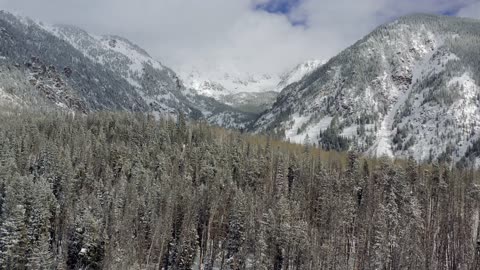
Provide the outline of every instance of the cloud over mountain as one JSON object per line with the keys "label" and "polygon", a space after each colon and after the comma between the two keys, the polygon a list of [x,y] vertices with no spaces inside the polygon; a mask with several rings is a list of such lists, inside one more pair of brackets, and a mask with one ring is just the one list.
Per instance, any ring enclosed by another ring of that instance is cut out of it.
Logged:
{"label": "cloud over mountain", "polygon": [[328,59],[382,23],[396,17],[410,13],[419,12],[450,14],[459,14],[463,16],[479,16],[480,6],[473,0],[423,0],[419,1],[369,0],[354,1],[346,0],[228,0],[160,0],[129,1],[125,0],[79,1],[47,0],[43,1],[21,0],[0,0],[0,8],[13,11],[51,23],[73,24],[99,34],[116,33],[136,41],[160,60],[173,67],[194,66],[205,68],[222,66],[226,69],[233,68],[258,72],[270,71],[280,72],[306,59]]}

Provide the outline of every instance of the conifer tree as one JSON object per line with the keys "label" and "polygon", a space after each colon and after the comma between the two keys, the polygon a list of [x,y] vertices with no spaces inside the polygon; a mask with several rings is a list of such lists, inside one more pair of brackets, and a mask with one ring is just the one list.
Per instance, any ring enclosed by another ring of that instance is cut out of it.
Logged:
{"label": "conifer tree", "polygon": [[0,269],[197,269],[277,269],[281,270],[324,269],[477,269],[479,264],[480,207],[478,193],[480,182],[478,171],[474,169],[459,169],[442,165],[418,164],[412,160],[374,160],[351,153],[324,152],[311,145],[306,152],[304,147],[255,136],[208,127],[205,123],[184,123],[162,119],[157,121],[142,115],[110,113],[91,114],[87,116],[24,112],[11,116],[0,113]]}
{"label": "conifer tree", "polygon": [[28,242],[27,230],[25,222],[26,212],[24,203],[25,193],[25,184],[27,180],[16,173],[12,178],[7,179],[5,200],[3,206],[0,228],[0,265],[5,269],[25,269],[27,265],[26,254],[27,254]]}

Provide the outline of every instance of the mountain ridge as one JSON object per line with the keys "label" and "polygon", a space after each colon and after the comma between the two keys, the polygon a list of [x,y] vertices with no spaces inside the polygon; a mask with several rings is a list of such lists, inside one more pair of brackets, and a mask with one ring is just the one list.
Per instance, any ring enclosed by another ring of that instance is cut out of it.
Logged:
{"label": "mountain ridge", "polygon": [[[68,90],[70,94],[83,103],[82,112],[105,110],[121,110],[150,113],[157,116],[185,114],[192,119],[204,119],[209,123],[230,128],[243,128],[252,120],[254,116],[208,98],[198,95],[185,87],[175,72],[154,59],[144,50],[129,40],[113,35],[95,36],[75,26],[53,26],[15,15],[1,10],[0,15],[0,35],[2,35],[0,54],[3,58],[2,64],[6,65],[11,77],[5,75],[3,85],[9,85],[8,96],[9,103],[18,99],[14,96],[30,94],[28,99],[22,105],[33,103],[65,109],[70,109],[69,104],[60,102],[62,93]],[[42,63],[34,75],[30,68],[33,62]],[[44,82],[52,79],[62,82],[45,84]],[[22,86],[14,86],[22,80]],[[29,80],[33,75],[36,80]],[[7,96],[3,90],[2,96]],[[44,90],[38,92],[39,87]]]}
{"label": "mountain ridge", "polygon": [[[212,80],[208,87],[218,87],[219,95],[202,95],[196,88],[185,86],[181,76],[151,57],[147,52],[131,41],[114,35],[96,36],[74,26],[51,26],[2,11],[0,15],[0,94],[0,104],[15,104],[19,106],[39,106],[87,113],[102,110],[117,110],[148,113],[156,116],[185,114],[191,119],[204,120],[211,124],[259,133],[269,133],[297,143],[314,144],[327,149],[353,150],[374,156],[412,157],[419,161],[445,160],[453,163],[480,164],[480,96],[480,54],[477,47],[480,42],[480,24],[478,20],[419,14],[402,17],[379,27],[328,61],[308,61],[279,76],[270,88],[259,89],[248,86],[259,82],[254,75],[245,82],[228,76],[224,77],[248,88],[246,92],[230,90]],[[273,81],[271,76],[262,74],[256,76]]]}
{"label": "mountain ridge", "polygon": [[266,109],[273,104],[277,96],[286,86],[299,80],[312,72],[324,63],[324,61],[316,60],[307,60],[284,72],[280,73],[275,73],[253,74],[246,72],[241,72],[237,71],[232,73],[228,72],[223,68],[217,68],[217,70],[210,70],[201,71],[197,69],[192,69],[192,71],[183,71],[179,74],[187,88],[191,88],[199,94],[204,96],[213,98],[218,101],[237,108],[245,108],[251,106],[254,111],[260,112]]}
{"label": "mountain ridge", "polygon": [[[284,89],[271,109],[262,114],[250,128],[255,132],[271,132],[297,143],[311,142],[327,148],[342,150],[352,149],[376,156],[403,157],[411,156],[420,161],[444,159],[459,163],[464,158],[480,132],[477,120],[479,105],[474,96],[478,94],[479,68],[478,61],[480,57],[474,48],[479,48],[476,42],[480,39],[479,20],[446,17],[431,15],[415,14],[403,17],[379,27],[300,81]],[[458,128],[447,128],[450,124]]]}

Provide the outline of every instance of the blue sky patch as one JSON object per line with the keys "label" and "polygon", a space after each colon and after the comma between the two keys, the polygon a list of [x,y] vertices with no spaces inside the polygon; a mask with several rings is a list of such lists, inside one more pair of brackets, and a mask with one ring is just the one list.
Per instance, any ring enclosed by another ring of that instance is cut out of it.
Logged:
{"label": "blue sky patch", "polygon": [[441,14],[442,15],[451,16],[455,16],[461,8],[460,7],[458,8],[442,11]]}
{"label": "blue sky patch", "polygon": [[292,26],[297,27],[308,27],[307,18],[298,18],[292,19],[289,15],[293,10],[302,4],[303,0],[269,0],[268,2],[261,4],[257,4],[254,8],[255,10],[260,11],[266,12],[274,14],[284,15],[288,17],[290,22]]}
{"label": "blue sky patch", "polygon": [[262,10],[270,13],[281,14],[288,14],[295,8],[301,4],[302,0],[271,0],[267,2],[262,4],[257,4],[255,7],[256,10]]}

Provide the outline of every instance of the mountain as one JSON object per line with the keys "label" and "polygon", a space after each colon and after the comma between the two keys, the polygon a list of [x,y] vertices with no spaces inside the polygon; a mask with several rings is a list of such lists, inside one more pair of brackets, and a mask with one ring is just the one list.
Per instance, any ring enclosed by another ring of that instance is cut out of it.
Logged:
{"label": "mountain", "polygon": [[315,60],[308,60],[298,65],[291,70],[281,75],[280,80],[276,87],[275,91],[280,92],[289,85],[299,81],[305,77],[324,64],[325,64],[325,61]]}
{"label": "mountain", "polygon": [[194,90],[200,95],[213,98],[218,101],[245,111],[259,113],[270,107],[274,102],[280,91],[288,85],[301,79],[320,66],[323,62],[316,60],[311,60],[300,64],[290,70],[281,74],[258,74],[238,71],[226,72],[227,68],[216,68],[203,70],[195,68],[185,71],[179,72],[180,76],[186,87]]}
{"label": "mountain", "polygon": [[225,72],[226,68],[215,68],[211,70],[202,70],[195,68],[190,71],[185,71],[179,73],[186,86],[195,90],[200,94],[218,99],[225,95],[246,92],[262,92],[274,90],[279,81],[279,76],[270,74],[252,74],[252,73],[236,71],[232,72]]}
{"label": "mountain", "polygon": [[0,83],[0,103],[21,106],[40,106],[48,108],[58,108],[86,113],[101,110],[119,110],[150,113],[156,115],[174,115],[182,113],[193,119],[205,119],[210,123],[232,128],[242,128],[253,119],[254,115],[245,113],[209,98],[198,95],[185,87],[175,72],[154,59],[145,51],[130,41],[117,36],[96,36],[74,26],[51,26],[5,12],[0,10]]}
{"label": "mountain", "polygon": [[299,81],[288,86],[282,91],[272,108],[262,114],[251,127],[252,132],[270,132],[294,142],[318,144],[328,149],[354,149],[374,156],[413,157],[418,161],[445,160],[454,162],[465,161],[477,162],[480,155],[480,48],[480,21],[469,19],[441,16],[417,14],[400,18],[380,27]]}

